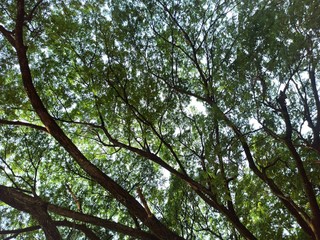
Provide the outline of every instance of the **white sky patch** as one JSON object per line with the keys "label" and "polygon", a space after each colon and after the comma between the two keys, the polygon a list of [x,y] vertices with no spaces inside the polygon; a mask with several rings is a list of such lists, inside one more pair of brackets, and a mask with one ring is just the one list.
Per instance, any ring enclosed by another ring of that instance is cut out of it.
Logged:
{"label": "white sky patch", "polygon": [[186,113],[191,115],[201,113],[205,115],[207,115],[207,112],[205,107],[203,103],[198,101],[195,97],[191,97],[191,100],[189,104],[186,109]]}
{"label": "white sky patch", "polygon": [[308,125],[307,121],[306,121],[302,124],[301,129],[301,133],[304,134],[312,132],[312,130]]}
{"label": "white sky patch", "polygon": [[[202,114],[206,116],[207,116],[207,112],[206,108],[202,102],[198,101],[195,97],[191,97],[191,100],[187,107],[184,110],[185,114],[186,114],[190,117],[191,117],[196,114]],[[184,128],[176,127],[175,129],[174,136],[177,136],[182,133],[189,130],[191,129],[188,127]]]}
{"label": "white sky patch", "polygon": [[279,91],[283,91],[285,88],[286,84],[284,83],[283,82],[280,86]]}
{"label": "white sky patch", "polygon": [[105,54],[102,55],[102,60],[105,65],[108,61],[108,56]]}
{"label": "white sky patch", "polygon": [[169,181],[171,174],[169,171],[164,168],[160,168],[161,174],[162,172],[163,181],[163,185],[159,187],[165,189],[169,187],[170,181]]}
{"label": "white sky patch", "polygon": [[110,12],[111,11],[109,6],[107,2],[100,10],[103,16],[109,21],[113,20],[112,19]]}
{"label": "white sky patch", "polygon": [[262,126],[261,125],[256,119],[252,118],[249,120],[250,127],[251,125],[255,130],[261,128]]}

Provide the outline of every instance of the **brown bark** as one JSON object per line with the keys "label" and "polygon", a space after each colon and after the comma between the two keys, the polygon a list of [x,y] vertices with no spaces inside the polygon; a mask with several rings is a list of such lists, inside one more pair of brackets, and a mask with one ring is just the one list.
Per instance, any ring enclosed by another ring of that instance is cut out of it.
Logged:
{"label": "brown bark", "polygon": [[145,209],[148,214],[149,217],[152,217],[153,214],[152,213],[143,194],[142,195],[142,191],[140,187],[138,187],[137,190],[138,195]]}
{"label": "brown bark", "polygon": [[[293,128],[291,122],[291,121],[285,100],[286,98],[285,92],[281,91],[278,100],[278,102],[281,108],[281,112],[286,126],[286,134],[284,140],[296,164],[301,180],[303,184],[303,188],[309,202],[312,215],[312,221],[309,221],[309,225],[312,230],[314,235],[315,235],[316,239],[320,239],[320,211],[319,207],[313,187],[308,177],[304,166],[301,158],[294,145],[293,146],[292,137]],[[314,95],[318,112],[318,114],[320,110],[320,106],[318,94]],[[316,136],[314,136],[315,140],[319,137],[319,133],[317,129],[318,121],[314,131]]]}
{"label": "brown bark", "polygon": [[248,161],[250,169],[265,183],[269,186],[270,189],[278,198],[295,218],[303,230],[313,238],[313,232],[310,226],[310,217],[290,199],[290,197],[285,195],[272,179],[258,169],[255,163],[249,147],[241,132],[233,125],[229,119],[225,115],[225,120],[228,124],[234,131],[240,140]]}
{"label": "brown bark", "polygon": [[69,193],[71,194],[72,198],[74,201],[77,207],[77,210],[80,212],[82,212],[82,205],[80,200],[79,199],[72,190],[70,186],[68,186],[70,185],[66,183],[66,187]]}
{"label": "brown bark", "polygon": [[[179,87],[172,85],[160,76],[156,75],[161,79],[171,88],[172,88],[178,92],[192,96],[204,102],[206,102],[214,108],[222,117],[225,122],[234,132],[242,145],[248,160],[249,166],[254,173],[264,182],[269,186],[272,191],[279,199],[291,213],[295,218],[304,231],[312,237],[315,236],[310,225],[311,221],[310,217],[289,198],[285,195],[272,179],[268,178],[268,176],[259,170],[255,164],[249,147],[243,135],[240,131],[234,124],[219,108],[214,100],[214,96],[210,94],[210,91],[206,92],[207,98]],[[223,206],[218,206],[220,205],[215,203],[210,206],[213,206],[227,217],[236,227],[239,232],[244,236],[249,239],[252,237],[250,231],[243,226],[237,217],[232,210],[230,211]],[[177,20],[172,16],[165,6],[163,6],[165,11],[168,13],[175,23],[178,28],[184,33],[187,38],[187,40],[190,44],[194,54],[191,57],[187,52],[183,51],[188,58],[193,61],[199,73],[205,89],[208,89],[206,82],[207,77],[202,74],[203,72],[201,68],[198,63],[192,42],[185,31],[179,24]],[[170,42],[169,43],[179,48],[179,47]],[[207,202],[209,201],[205,200],[206,196],[204,196],[204,200]],[[286,134],[289,135],[290,131]]]}
{"label": "brown bark", "polygon": [[31,128],[42,131],[48,133],[46,128],[38,125],[32,124],[27,122],[17,121],[11,121],[3,119],[0,119],[0,126],[1,124],[5,125],[22,126],[28,127]]}
{"label": "brown bark", "polygon": [[[36,112],[48,131],[60,144],[74,159],[79,165],[91,178],[102,186],[107,190],[121,203],[129,209],[129,211],[142,221],[155,234],[161,239],[183,239],[173,232],[154,217],[149,218],[147,213],[137,200],[111,178],[105,174],[88,160],[76,146],[67,136],[51,116],[42,102],[33,84],[27,56],[27,48],[24,44],[23,37],[23,28],[25,17],[24,0],[19,0],[17,3],[17,16],[16,21],[14,46],[16,49],[18,59],[24,87],[31,103]],[[11,35],[7,38],[11,44]]]}
{"label": "brown bark", "polygon": [[[13,207],[17,209],[28,213],[37,219],[42,229],[44,229],[42,222],[50,222],[51,225],[47,227],[52,227],[56,228],[56,222],[52,221],[51,217],[49,216],[48,211],[52,212],[56,214],[86,223],[106,228],[106,229],[141,239],[150,240],[150,239],[159,240],[156,236],[138,229],[136,229],[117,223],[89,215],[77,212],[48,203],[44,201],[38,197],[33,197],[19,191],[13,188],[11,188],[0,185],[0,200]],[[54,232],[51,229],[50,232]],[[59,237],[54,239],[60,239]]]}
{"label": "brown bark", "polygon": [[96,235],[93,231],[86,226],[82,224],[77,224],[73,222],[70,222],[66,220],[63,221],[55,222],[57,226],[65,226],[76,229],[84,233],[86,237],[90,240],[100,240],[101,238]]}
{"label": "brown bark", "polygon": [[[104,174],[101,170],[92,165],[65,134],[50,115],[43,104],[32,83],[32,78],[26,54],[26,48],[23,43],[23,33],[24,1],[20,0],[18,3],[18,10],[15,33],[16,35],[15,46],[17,53],[24,86],[33,107],[44,124],[47,130],[74,158],[77,162],[92,178],[116,197],[119,202],[126,206],[126,207],[158,236],[162,239],[183,239],[171,231],[157,220],[153,215],[151,218],[144,208],[127,192],[120,186],[110,178]],[[180,173],[168,166],[165,167],[168,168],[184,180],[205,199],[214,207],[218,204],[204,196],[210,195],[210,192],[200,185],[185,175]],[[245,233],[248,239],[255,239],[251,233],[238,221],[236,221],[236,225],[240,228],[240,232]],[[153,160],[161,165],[167,165],[160,159],[154,156],[150,156],[145,152],[139,152],[138,154]],[[235,216],[229,217],[228,217],[231,221]]]}
{"label": "brown bark", "polygon": [[308,178],[307,174],[303,165],[303,163],[299,155],[291,141],[287,140],[286,142],[287,146],[291,153],[296,163],[301,180],[302,180],[303,186],[305,192],[309,202],[312,215],[312,218],[309,224],[316,238],[316,239],[320,239],[320,211],[316,196],[312,185]]}
{"label": "brown bark", "polygon": [[55,205],[49,204],[48,206],[48,210],[57,214],[61,216],[72,218],[73,220],[77,220],[83,222],[103,227],[112,231],[113,231],[141,239],[145,239],[145,240],[149,239],[160,240],[156,236],[150,233],[145,232],[139,229],[132,228],[124,225],[107,220],[96,217],[89,215],[77,212],[64,208]]}
{"label": "brown bark", "polygon": [[[81,224],[77,224],[73,222],[70,222],[66,220],[62,220],[64,221],[54,221],[54,224],[57,226],[64,226],[72,228],[79,230],[85,234],[88,239],[93,240],[99,240],[100,238],[90,229],[86,226]],[[10,239],[15,237],[21,234],[28,232],[30,232],[41,229],[41,226],[37,225],[38,226],[32,226],[24,228],[19,229],[7,230],[0,230],[0,235],[12,235],[7,239],[11,238]]]}
{"label": "brown bark", "polygon": [[320,101],[316,83],[316,79],[315,72],[313,69],[310,69],[309,72],[309,76],[311,83],[313,95],[316,104],[317,114],[317,118],[316,125],[315,123],[312,127],[313,135],[313,141],[312,145],[315,150],[320,154],[320,112]]}
{"label": "brown bark", "polygon": [[13,207],[21,211],[27,212],[31,215],[36,219],[43,230],[47,239],[50,240],[57,240],[62,239],[58,230],[56,226],[47,211],[47,204],[39,199],[34,197],[31,197],[16,190],[15,189],[2,186],[0,186],[0,200]]}

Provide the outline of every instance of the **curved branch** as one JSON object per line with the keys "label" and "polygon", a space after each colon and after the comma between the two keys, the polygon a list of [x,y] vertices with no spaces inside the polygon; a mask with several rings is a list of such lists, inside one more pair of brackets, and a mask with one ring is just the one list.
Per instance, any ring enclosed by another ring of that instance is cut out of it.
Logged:
{"label": "curved branch", "polygon": [[35,13],[36,9],[40,6],[43,1],[44,0],[38,0],[37,2],[31,10],[29,14],[26,16],[26,20],[31,21]]}
{"label": "curved branch", "polygon": [[[295,147],[292,141],[292,132],[293,130],[288,110],[285,102],[286,96],[284,91],[280,91],[280,95],[277,100],[280,105],[282,114],[285,121],[286,129],[286,135],[284,140],[288,148],[294,159],[300,176],[303,184],[303,188],[309,201],[312,214],[314,219],[311,225],[320,236],[319,226],[320,222],[320,211],[319,206],[317,202],[316,195],[313,188],[312,184],[309,179],[304,166],[301,158]],[[315,135],[315,141],[317,139]]]}
{"label": "curved branch", "polygon": [[72,141],[64,132],[56,122],[45,107],[34,86],[30,68],[29,65],[27,55],[27,48],[24,44],[23,37],[23,26],[25,10],[24,9],[24,0],[19,0],[17,4],[17,15],[15,32],[16,36],[16,48],[23,84],[32,105],[38,115],[48,131],[60,144],[74,159],[87,174],[89,175],[98,183],[113,195],[119,202],[125,206],[158,236],[162,239],[183,239],[164,225],[155,217],[149,218],[148,215],[143,207],[132,195],[88,160]]}
{"label": "curved branch", "polygon": [[18,235],[23,233],[30,232],[41,229],[41,226],[37,225],[38,226],[33,226],[19,229],[7,230],[0,230],[0,235],[7,235],[12,234],[12,235],[6,238],[5,239],[5,240],[8,239],[14,238],[18,236]]}
{"label": "curved branch", "polygon": [[0,200],[13,207],[21,211],[27,212],[31,215],[36,219],[43,230],[48,240],[57,240],[61,239],[61,236],[53,221],[47,211],[47,204],[39,198],[29,196],[14,189],[0,185]]}
{"label": "curved branch", "polygon": [[[4,202],[12,207],[30,214],[38,220],[39,220],[39,216],[44,218],[39,222],[41,228],[45,230],[42,223],[46,221],[52,224],[51,226],[57,227],[56,225],[47,212],[48,211],[52,212],[61,216],[67,217],[75,220],[94,225],[102,227],[107,229],[113,231],[134,237],[142,239],[151,239],[158,240],[160,239],[150,233],[145,232],[139,229],[135,229],[121,224],[89,215],[70,210],[56,205],[51,204],[45,201],[38,197],[33,197],[15,189],[0,185],[0,200]],[[55,235],[51,235],[57,238],[48,238],[49,239],[61,239]],[[6,234],[10,234],[9,230],[4,233]],[[27,231],[32,231],[33,227],[32,229]],[[0,234],[3,232],[1,230]]]}
{"label": "curved branch", "polygon": [[[85,225],[81,224],[78,224],[65,220],[61,221],[53,221],[56,226],[64,226],[72,228],[79,230],[85,234],[88,239],[93,240],[99,240],[100,238],[90,229]],[[19,229],[7,230],[0,230],[0,235],[6,235],[13,234],[5,239],[8,239],[14,238],[16,237],[20,234],[21,234],[34,231],[41,229],[41,226],[37,225],[38,226],[32,226],[24,228]]]}
{"label": "curved branch", "polygon": [[14,121],[2,119],[0,119],[0,126],[1,124],[5,125],[22,126],[28,127],[38,130],[48,133],[48,130],[44,127],[30,123],[26,122],[18,121]]}
{"label": "curved branch", "polygon": [[15,44],[15,40],[13,36],[13,33],[4,28],[4,26],[0,25],[0,31],[9,42],[14,48],[16,48]]}
{"label": "curved branch", "polygon": [[265,174],[258,169],[255,163],[249,146],[245,138],[245,136],[237,127],[228,117],[217,105],[214,101],[209,98],[205,99],[201,98],[197,98],[201,101],[203,101],[210,105],[218,114],[226,124],[235,134],[241,143],[242,147],[247,158],[250,169],[266,184],[268,185],[271,190],[278,198],[295,218],[304,231],[313,237],[314,234],[310,226],[311,220],[307,213],[296,204],[290,197],[286,196],[275,182]]}
{"label": "curved branch", "polygon": [[156,236],[150,233],[143,231],[139,229],[132,228],[109,220],[103,219],[86,214],[77,212],[61,207],[52,204],[48,204],[48,210],[61,216],[67,217],[72,219],[75,220],[94,225],[98,226],[126,235],[134,237],[141,239],[149,239],[160,240]]}
{"label": "curved branch", "polygon": [[79,224],[65,220],[61,221],[59,221],[55,222],[57,226],[64,226],[76,229],[84,233],[86,237],[90,240],[100,240],[100,238],[89,228],[85,225],[83,224]]}

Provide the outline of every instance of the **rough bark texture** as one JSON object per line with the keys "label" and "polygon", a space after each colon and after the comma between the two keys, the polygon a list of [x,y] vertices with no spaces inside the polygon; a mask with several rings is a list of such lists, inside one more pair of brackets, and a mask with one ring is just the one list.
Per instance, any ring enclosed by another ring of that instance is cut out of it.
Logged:
{"label": "rough bark texture", "polygon": [[[42,229],[49,234],[57,238],[52,239],[60,239],[55,232],[57,230],[56,226],[69,226],[68,221],[61,222],[57,222],[53,221],[48,213],[48,211],[71,219],[98,226],[103,227],[109,230],[127,235],[141,239],[150,240],[160,240],[156,236],[138,229],[131,228],[124,225],[107,220],[99,218],[89,215],[77,212],[48,203],[44,201],[38,197],[33,197],[21,192],[16,190],[16,189],[3,186],[0,185],[0,200],[17,209],[28,213],[35,217],[39,224]],[[85,229],[84,225],[78,225],[77,228],[85,233],[89,234],[89,229]],[[73,222],[71,227],[75,226]],[[31,230],[36,230],[32,228]]]}
{"label": "rough bark texture", "polygon": [[57,240],[62,239],[58,230],[54,222],[51,218],[47,211],[47,204],[41,200],[35,197],[31,197],[16,190],[15,189],[2,186],[0,186],[0,200],[13,207],[17,209],[28,213],[36,219],[43,230],[48,240]]}

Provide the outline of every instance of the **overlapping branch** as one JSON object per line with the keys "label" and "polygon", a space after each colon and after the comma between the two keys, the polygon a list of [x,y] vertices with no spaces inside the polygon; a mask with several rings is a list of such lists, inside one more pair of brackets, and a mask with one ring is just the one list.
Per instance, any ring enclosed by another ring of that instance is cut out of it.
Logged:
{"label": "overlapping branch", "polygon": [[25,18],[25,4],[24,0],[17,0],[17,13],[15,31],[15,46],[19,63],[23,84],[30,101],[35,111],[48,131],[74,159],[79,165],[92,179],[98,183],[108,191],[121,203],[128,208],[128,210],[142,221],[145,225],[149,227],[151,231],[161,239],[183,239],[173,232],[164,225],[155,217],[149,218],[146,211],[134,197],[111,178],[108,176],[97,167],[91,163],[64,132],[56,122],[45,107],[34,86],[30,68],[29,66],[27,54],[27,48],[24,44],[24,32],[23,30]]}
{"label": "overlapping branch", "polygon": [[[31,196],[24,193],[13,188],[11,188],[0,185],[0,200],[13,207],[20,210],[28,213],[37,219],[40,224],[40,226],[44,231],[46,233],[47,239],[61,239],[60,235],[57,231],[56,227],[64,223],[64,226],[72,227],[69,223],[64,221],[59,224],[55,221],[53,221],[48,212],[51,212],[61,216],[69,218],[74,221],[78,221],[89,224],[105,228],[109,230],[124,234],[129,236],[136,237],[142,239],[153,239],[158,240],[159,238],[150,233],[142,231],[142,230],[129,227],[112,221],[103,219],[86,214],[70,210],[47,202],[38,197]],[[4,234],[19,233],[18,229],[17,231],[0,231],[0,234]],[[38,227],[31,227],[19,232],[33,231],[40,228]],[[84,232],[90,232],[85,229],[83,225],[79,225],[77,228]],[[74,223],[71,224],[74,226]]]}

